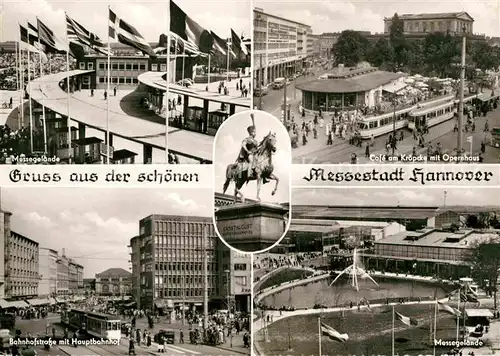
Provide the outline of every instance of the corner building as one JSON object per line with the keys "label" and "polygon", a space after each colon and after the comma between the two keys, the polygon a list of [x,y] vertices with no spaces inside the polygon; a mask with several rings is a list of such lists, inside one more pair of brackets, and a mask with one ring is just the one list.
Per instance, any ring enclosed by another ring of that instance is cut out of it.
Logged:
{"label": "corner building", "polygon": [[254,56],[253,61],[255,70],[254,77],[257,82],[262,81],[263,86],[271,83],[277,78],[287,77],[305,68],[308,55],[312,55],[313,51],[313,41],[307,38],[312,34],[311,26],[266,13],[260,8],[254,8],[253,12],[254,34]]}
{"label": "corner building", "polygon": [[[134,295],[139,308],[148,310],[186,306],[203,308],[204,288],[204,258],[207,257],[208,281],[208,297],[211,304],[221,302],[219,286],[221,262],[218,258],[223,256],[217,251],[221,249],[211,217],[180,216],[172,215],[150,215],[139,222],[139,235],[131,239],[132,282]],[[207,232],[206,238],[203,237],[205,228]]]}

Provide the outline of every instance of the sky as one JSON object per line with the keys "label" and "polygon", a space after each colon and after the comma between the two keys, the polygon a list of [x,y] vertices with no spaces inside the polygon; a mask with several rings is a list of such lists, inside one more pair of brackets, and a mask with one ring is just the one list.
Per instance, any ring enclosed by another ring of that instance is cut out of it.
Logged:
{"label": "sky", "polygon": [[[166,32],[168,28],[167,22],[169,7],[167,0],[158,1],[136,0],[111,0],[107,1],[95,0],[62,1],[54,0],[1,0],[3,4],[3,25],[0,29],[0,41],[17,40],[19,31],[18,23],[25,24],[27,20],[36,26],[36,16],[57,34],[64,37],[66,29],[64,12],[91,31],[97,34],[103,41],[107,42],[108,30],[108,5],[121,18],[136,28],[148,42],[157,42],[160,34]],[[228,38],[232,27],[236,33],[250,37],[251,23],[250,18],[251,8],[249,0],[216,0],[212,1],[194,0],[177,0],[176,2],[186,14],[206,29],[213,31],[222,38]]]}
{"label": "sky", "polygon": [[193,215],[211,217],[213,209],[213,193],[211,189],[130,189],[116,188],[112,189],[92,188],[2,188],[1,205],[2,210],[11,212],[11,230],[38,242],[40,246],[54,249],[60,252],[65,248],[65,255],[84,265],[84,278],[94,278],[95,274],[114,267],[129,269],[129,240],[139,233],[139,220],[153,214]]}
{"label": "sky", "polygon": [[[289,193],[289,179],[291,160],[291,143],[287,132],[280,120],[267,113],[260,111],[254,111],[255,116],[256,136],[256,140],[259,142],[271,131],[276,134],[277,151],[273,156],[274,173],[280,180],[277,192],[273,197],[271,194],[275,184],[273,180],[261,187],[261,198],[262,202],[279,203],[290,202]],[[214,142],[215,188],[215,192],[222,192],[222,188],[225,181],[225,174],[227,165],[235,162],[241,147],[242,141],[248,136],[246,128],[252,124],[248,110],[234,115],[223,123],[217,132]],[[245,197],[252,199],[256,199],[256,182],[254,181],[242,187],[242,192]],[[233,194],[234,190],[234,185],[232,182],[226,194]]]}
{"label": "sky", "polygon": [[459,1],[445,0],[438,1],[434,0],[429,1],[403,0],[388,0],[384,1],[376,0],[311,0],[307,1],[267,0],[259,0],[254,2],[254,7],[260,7],[266,12],[312,26],[313,33],[318,34],[326,32],[340,32],[348,29],[381,33],[384,29],[383,17],[391,17],[396,13],[400,14],[409,13],[438,13],[467,11],[475,20],[473,27],[474,33],[483,34],[492,37],[500,36],[500,2],[491,0],[463,0]]}
{"label": "sky", "polygon": [[377,188],[341,189],[333,189],[323,188],[321,189],[296,189],[292,191],[292,200],[294,204],[303,205],[311,204],[320,205],[373,206],[406,206],[410,207],[423,206],[444,206],[444,193],[446,190],[446,206],[500,206],[500,189],[491,188],[485,189],[443,189],[439,188],[417,189],[405,189],[389,188],[385,189]]}

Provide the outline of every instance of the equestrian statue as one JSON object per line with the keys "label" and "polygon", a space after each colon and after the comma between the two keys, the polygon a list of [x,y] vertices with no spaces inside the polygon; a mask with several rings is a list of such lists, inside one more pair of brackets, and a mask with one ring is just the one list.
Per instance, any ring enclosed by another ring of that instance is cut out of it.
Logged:
{"label": "equestrian statue", "polygon": [[228,165],[226,169],[226,180],[223,187],[224,194],[232,181],[235,183],[234,198],[234,203],[240,196],[242,204],[245,202],[245,198],[241,192],[241,187],[251,181],[257,181],[257,189],[256,198],[260,202],[260,192],[262,184],[265,184],[272,180],[275,180],[275,186],[272,192],[272,196],[276,193],[280,179],[273,174],[274,168],[272,161],[272,157],[276,150],[276,134],[269,132],[259,144],[256,140],[256,130],[254,114],[252,112],[250,116],[253,124],[247,128],[248,136],[243,140],[240,151],[235,163]]}

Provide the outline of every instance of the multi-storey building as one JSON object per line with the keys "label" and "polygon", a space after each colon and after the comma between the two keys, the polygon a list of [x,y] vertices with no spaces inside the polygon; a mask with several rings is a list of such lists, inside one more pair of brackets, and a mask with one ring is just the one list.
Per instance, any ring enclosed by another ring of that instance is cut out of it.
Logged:
{"label": "multi-storey building", "polygon": [[320,56],[326,57],[328,58],[332,58],[333,54],[333,48],[334,46],[337,42],[340,35],[339,33],[324,33],[320,35],[319,36],[319,48]]}
{"label": "multi-storey building", "polygon": [[34,297],[38,296],[39,274],[39,243],[13,231],[10,231],[10,235],[8,239],[5,243],[5,255],[7,259],[5,262],[5,297],[11,299],[20,299]]}
{"label": "multi-storey building", "polygon": [[255,8],[253,12],[254,16],[254,59],[253,63],[256,72],[254,77],[257,82],[261,81],[265,85],[272,82],[277,78],[286,77],[299,71],[305,67],[306,60],[308,53],[312,45],[308,44],[307,34],[311,32],[311,26],[277,16],[265,13],[263,9]]}
{"label": "multi-storey building", "polygon": [[208,283],[208,297],[210,302],[221,302],[219,282],[223,274],[219,264],[220,248],[221,243],[216,234],[211,217],[180,216],[172,215],[151,215],[141,220],[139,224],[140,234],[130,240],[131,251],[133,289],[136,300],[140,307],[145,309],[162,308],[166,305],[177,307],[183,306],[201,307],[204,299],[205,262],[206,263]]}
{"label": "multi-storey building", "polygon": [[56,290],[56,294],[59,296],[65,295],[69,295],[69,259],[65,256],[63,251],[63,255],[59,257],[57,261],[57,273]]}
{"label": "multi-storey building", "polygon": [[222,280],[221,291],[222,296],[225,296],[226,302],[232,310],[249,312],[251,304],[251,260],[248,254],[244,254],[233,251],[226,247],[222,252],[224,277]]}
{"label": "multi-storey building", "polygon": [[49,248],[41,247],[39,249],[39,275],[40,279],[39,282],[38,295],[44,297],[49,296],[53,296],[57,295],[57,269],[58,251]]}
{"label": "multi-storey building", "polygon": [[121,268],[111,268],[95,275],[95,290],[97,295],[105,295],[124,296],[129,294],[132,290],[132,273]]}
{"label": "multi-storey building", "polygon": [[8,255],[10,235],[11,235],[10,218],[12,214],[8,212],[0,210],[0,237],[4,240],[0,244],[0,299],[5,298],[6,278],[7,280],[8,272],[6,271],[6,267],[9,260],[9,255]]}
{"label": "multi-storey building", "polygon": [[[439,13],[417,14],[406,14],[398,15],[399,19],[403,21],[404,31],[405,34],[414,35],[419,35],[428,33],[439,32],[448,33],[452,35],[461,35],[465,32],[467,34],[473,34],[473,27],[474,19],[466,12],[456,12],[452,13]],[[389,34],[392,23],[392,17],[384,18],[384,33]]]}

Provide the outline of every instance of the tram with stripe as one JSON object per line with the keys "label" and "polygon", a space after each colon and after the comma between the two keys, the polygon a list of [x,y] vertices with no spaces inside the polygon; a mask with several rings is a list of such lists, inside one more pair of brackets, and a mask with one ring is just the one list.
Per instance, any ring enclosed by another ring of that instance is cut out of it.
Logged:
{"label": "tram with stripe", "polygon": [[82,330],[92,337],[105,339],[108,340],[121,340],[121,320],[116,317],[117,316],[77,309],[72,309],[67,311],[63,311],[61,315],[61,323],[72,328]]}

